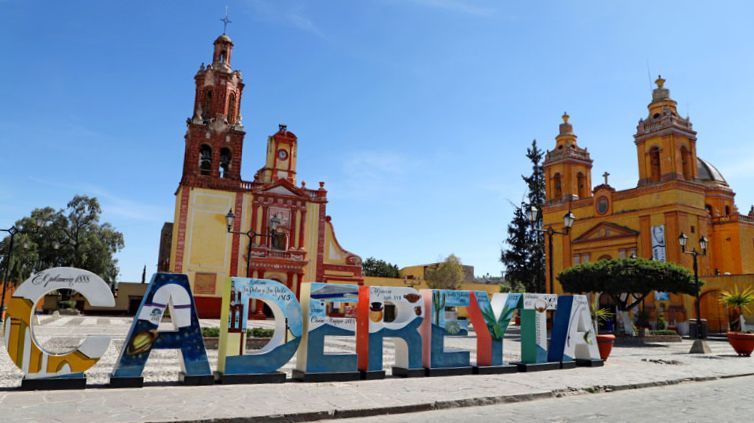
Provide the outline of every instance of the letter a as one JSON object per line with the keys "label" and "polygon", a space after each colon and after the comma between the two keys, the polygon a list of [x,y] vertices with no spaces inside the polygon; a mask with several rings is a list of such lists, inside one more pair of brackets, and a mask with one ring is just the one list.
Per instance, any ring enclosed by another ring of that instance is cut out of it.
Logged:
{"label": "letter a", "polygon": [[[143,384],[142,372],[150,353],[154,349],[181,349],[181,380],[186,384],[210,384],[214,383],[201,332],[195,305],[187,276],[183,274],[157,273],[152,278],[127,336],[119,357],[110,379],[110,386],[139,386]],[[158,327],[165,311],[168,307],[175,331],[159,331]]]}

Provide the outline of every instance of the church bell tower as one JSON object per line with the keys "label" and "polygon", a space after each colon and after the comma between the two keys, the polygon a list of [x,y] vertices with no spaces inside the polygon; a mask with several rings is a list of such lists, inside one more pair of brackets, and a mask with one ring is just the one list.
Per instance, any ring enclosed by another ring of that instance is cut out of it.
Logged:
{"label": "church bell tower", "polygon": [[637,149],[639,169],[639,186],[655,184],[673,180],[695,181],[697,173],[696,134],[688,117],[684,118],[680,117],[677,111],[677,103],[670,96],[669,90],[664,86],[666,81],[659,75],[652,96],[652,100],[648,107],[648,115],[646,119],[641,119],[637,126],[637,130],[634,136]]}
{"label": "church bell tower", "polygon": [[195,95],[193,116],[187,120],[187,131],[185,135],[185,147],[183,171],[181,185],[207,187],[228,185],[232,181],[241,181],[240,175],[243,141],[245,133],[241,119],[240,108],[242,94],[244,86],[240,71],[231,69],[233,42],[224,32],[214,42],[212,61],[208,66],[202,63],[195,77]]}
{"label": "church bell tower", "polygon": [[576,141],[577,137],[573,131],[573,127],[569,121],[570,117],[566,112],[562,117],[563,122],[559,125],[559,133],[556,137],[556,145],[555,149],[547,152],[543,165],[545,180],[546,200],[550,203],[555,203],[591,197],[591,175],[592,161],[587,150],[578,146]]}

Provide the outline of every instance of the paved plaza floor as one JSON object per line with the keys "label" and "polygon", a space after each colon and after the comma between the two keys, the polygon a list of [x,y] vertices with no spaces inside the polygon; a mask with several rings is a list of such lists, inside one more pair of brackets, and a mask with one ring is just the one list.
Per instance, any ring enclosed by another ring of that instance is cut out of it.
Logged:
{"label": "paved plaza floor", "polygon": [[[428,423],[464,421],[478,423],[524,423],[541,422],[574,423],[593,422],[632,423],[649,421],[693,423],[730,422],[746,421],[754,412],[754,404],[751,400],[751,388],[754,384],[754,376],[742,377],[701,382],[609,393],[542,399],[535,402],[507,403],[484,406],[443,409],[389,416],[390,423]],[[328,423],[376,423],[386,421],[386,415],[378,416],[327,420]]]}
{"label": "paved plaza floor", "polygon": [[[596,398],[592,393],[754,375],[754,359],[737,357],[727,343],[711,341],[712,355],[687,355],[691,341],[632,347],[616,347],[604,368],[579,368],[546,372],[402,379],[390,378],[383,380],[329,383],[289,383],[273,385],[220,385],[192,387],[155,383],[140,389],[108,389],[104,387],[130,324],[130,318],[40,316],[40,325],[34,330],[40,341],[61,348],[78,342],[82,334],[110,334],[114,339],[109,351],[97,365],[88,372],[89,389],[78,391],[51,391],[23,392],[14,388],[20,384],[21,374],[10,361],[4,350],[0,352],[0,412],[3,422],[45,421],[50,422],[111,421],[117,422],[160,421],[311,421],[320,419],[400,413],[583,395]],[[154,351],[145,370],[146,382],[175,382],[178,377],[178,356],[176,351]],[[335,339],[327,342],[328,352],[353,352],[353,340]],[[512,338],[505,341],[506,359],[515,359],[519,350],[518,341]],[[475,338],[450,340],[450,346],[473,349]],[[388,368],[394,360],[392,343],[385,343],[385,364]],[[216,351],[209,350],[211,365],[216,366]],[[218,326],[218,320],[206,320],[201,325]],[[284,369],[289,372],[295,363],[291,360]],[[271,326],[271,322],[254,322],[263,326]]]}

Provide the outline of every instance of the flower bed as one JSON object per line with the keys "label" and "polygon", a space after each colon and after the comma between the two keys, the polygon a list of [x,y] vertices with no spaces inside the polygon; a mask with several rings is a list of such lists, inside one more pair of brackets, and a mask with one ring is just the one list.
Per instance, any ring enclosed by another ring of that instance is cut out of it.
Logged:
{"label": "flower bed", "polygon": [[[259,349],[266,345],[270,340],[275,330],[256,327],[254,328],[247,329],[246,336],[246,349]],[[205,349],[217,349],[219,344],[219,328],[209,327],[202,327],[201,331],[204,339]]]}

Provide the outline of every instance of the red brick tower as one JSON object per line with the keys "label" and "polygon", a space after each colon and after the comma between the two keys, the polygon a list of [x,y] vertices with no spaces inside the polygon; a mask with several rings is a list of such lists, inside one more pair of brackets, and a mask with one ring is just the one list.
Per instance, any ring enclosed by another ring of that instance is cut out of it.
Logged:
{"label": "red brick tower", "polygon": [[185,137],[185,148],[183,172],[181,185],[195,187],[218,188],[238,188],[240,176],[243,141],[245,133],[241,120],[240,109],[242,92],[244,87],[240,71],[231,69],[231,63],[233,43],[226,34],[222,34],[214,42],[214,50],[211,64],[206,67],[203,63],[195,76],[196,87],[193,117],[187,120],[187,131]]}

